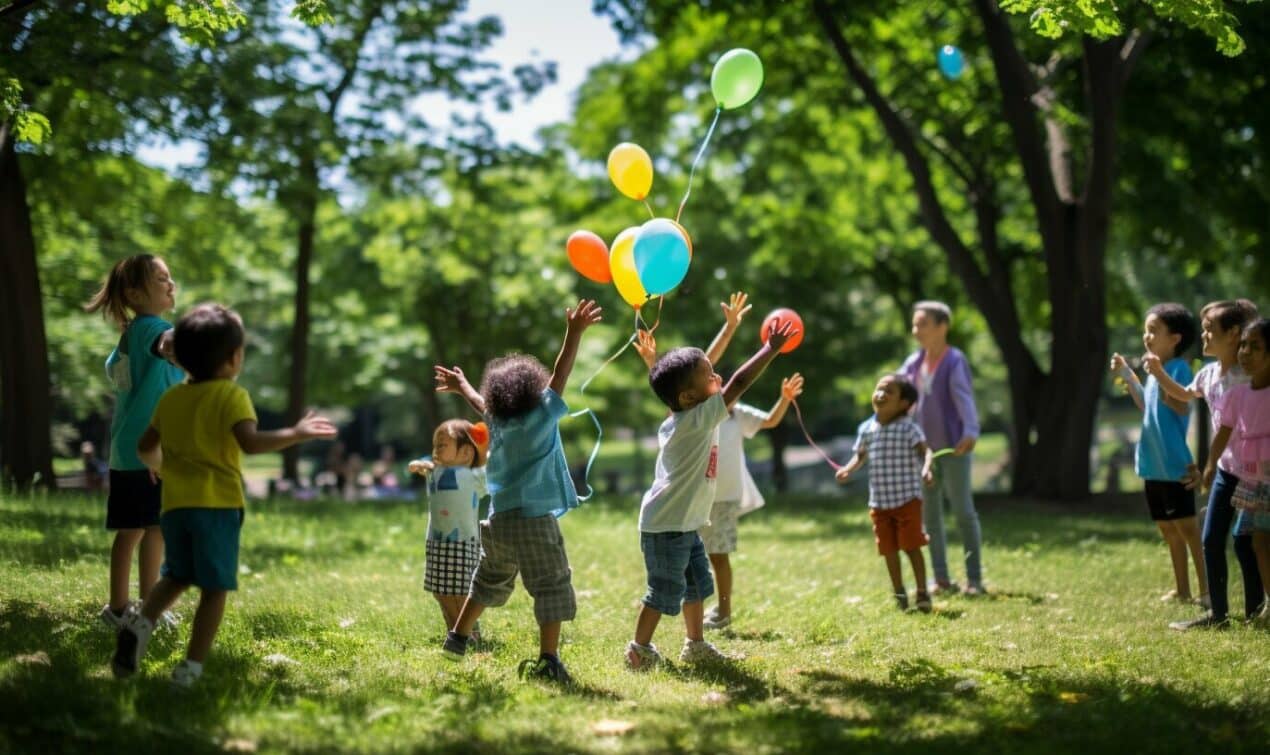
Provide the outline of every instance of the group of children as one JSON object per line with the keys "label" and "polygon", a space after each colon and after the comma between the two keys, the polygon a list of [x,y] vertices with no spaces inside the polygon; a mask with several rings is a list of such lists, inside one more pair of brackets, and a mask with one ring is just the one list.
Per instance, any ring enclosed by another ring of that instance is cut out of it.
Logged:
{"label": "group of children", "polygon": [[[287,430],[259,432],[250,396],[235,382],[244,362],[244,329],[238,314],[217,304],[197,305],[172,326],[159,316],[175,306],[176,285],[162,259],[140,254],[117,263],[87,309],[104,313],[122,332],[106,366],[118,397],[113,425],[107,524],[117,534],[112,552],[110,600],[100,616],[118,634],[111,667],[120,678],[136,672],[155,627],[182,592],[195,585],[201,592],[185,659],[172,671],[172,682],[185,687],[197,680],[222,618],[228,592],[237,588],[237,559],[244,509],[240,454],[273,452],[310,439],[334,437],[335,427],[312,413]],[[566,311],[566,338],[551,371],[531,356],[511,355],[487,363],[477,391],[458,367],[435,367],[436,390],[459,394],[484,421],[449,420],[434,430],[432,457],[410,463],[411,472],[428,476],[429,510],[424,583],[437,600],[448,629],[442,651],[455,660],[479,641],[478,619],[486,608],[505,604],[518,574],[533,600],[540,639],[539,656],[522,664],[521,675],[565,682],[571,678],[558,653],[562,625],[577,613],[571,570],[557,519],[580,504],[563,452],[558,424],[570,411],[562,398],[584,330],[601,320],[601,308],[585,299]],[[741,440],[779,423],[804,386],[797,372],[782,381],[780,397],[768,413],[739,402],[796,331],[790,323],[769,325],[762,346],[724,382],[714,369],[750,307],[742,293],[721,306],[726,321],[707,351],[678,347],[658,357],[652,333],[640,332],[635,346],[648,368],[650,386],[669,412],[661,426],[654,480],[642,499],[638,527],[648,583],[624,658],[630,669],[647,670],[662,661],[653,637],[662,616],[683,614],[687,636],[679,658],[688,663],[725,658],[704,636],[704,629],[727,627],[732,617],[731,553],[736,549],[738,517],[764,504],[745,465]],[[903,549],[914,563],[918,608],[930,610],[922,553],[928,525],[942,513],[922,508],[923,482],[954,502],[967,544],[968,591],[980,591],[978,529],[965,470],[937,466],[926,436],[935,435],[966,462],[978,432],[964,355],[947,345],[948,308],[926,301],[914,313],[914,334],[923,347],[899,373],[883,378],[873,396],[875,417],[861,426],[852,461],[838,473],[842,482],[864,463],[872,464],[869,499],[879,551],[886,559],[900,607],[907,607],[897,553]],[[954,590],[942,552],[942,521],[937,519],[941,548],[932,547],[936,589]],[[127,601],[131,557],[140,545],[140,604]],[[718,601],[707,616],[703,606],[718,585]],[[915,408],[920,421],[939,424],[926,432],[908,414]],[[488,519],[480,520],[480,502],[489,496]]]}
{"label": "group of children", "polygon": [[[1241,299],[1210,302],[1200,312],[1200,337],[1203,355],[1213,359],[1194,374],[1184,356],[1195,340],[1195,317],[1181,304],[1163,303],[1149,308],[1144,322],[1142,367],[1148,376],[1144,386],[1121,354],[1113,355],[1110,369],[1123,383],[1144,416],[1134,464],[1144,486],[1149,511],[1169,549],[1176,585],[1162,599],[1197,603],[1207,610],[1199,617],[1169,624],[1178,631],[1229,626],[1226,539],[1233,527],[1235,551],[1243,577],[1246,619],[1270,626],[1270,602],[1264,589],[1270,585],[1270,389],[1270,358],[1265,351],[1270,339],[1270,319],[1260,318],[1253,302]],[[1210,411],[1212,442],[1203,471],[1195,466],[1187,442],[1189,403],[1202,398]],[[1194,489],[1201,486],[1210,490],[1202,530],[1197,526]],[[1188,551],[1194,563],[1199,595],[1194,598],[1189,585]]]}

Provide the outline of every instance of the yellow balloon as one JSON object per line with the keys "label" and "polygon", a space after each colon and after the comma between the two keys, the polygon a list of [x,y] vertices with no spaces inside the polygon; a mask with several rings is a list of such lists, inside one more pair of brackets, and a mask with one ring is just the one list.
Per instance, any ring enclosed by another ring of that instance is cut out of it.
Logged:
{"label": "yellow balloon", "polygon": [[641,282],[635,266],[633,252],[635,239],[639,231],[639,226],[624,229],[615,239],[610,248],[610,267],[614,284],[618,292],[626,302],[637,309],[648,300],[648,296]]}
{"label": "yellow balloon", "polygon": [[614,147],[609,154],[607,163],[608,173],[615,187],[624,195],[632,199],[641,200],[648,196],[653,180],[653,167],[648,153],[637,144],[625,142]]}

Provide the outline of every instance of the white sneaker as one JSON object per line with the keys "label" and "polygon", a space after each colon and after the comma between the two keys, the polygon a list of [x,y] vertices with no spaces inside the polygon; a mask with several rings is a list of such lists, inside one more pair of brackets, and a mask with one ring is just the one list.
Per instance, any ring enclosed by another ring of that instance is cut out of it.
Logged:
{"label": "white sneaker", "polygon": [[731,615],[725,616],[720,615],[716,606],[709,611],[705,616],[703,622],[704,629],[718,630],[728,627],[731,623]]}
{"label": "white sneaker", "polygon": [[1270,628],[1270,601],[1267,601],[1258,615],[1250,620],[1250,624],[1255,627],[1264,628]]}
{"label": "white sneaker", "polygon": [[723,662],[731,659],[720,651],[710,642],[703,640],[695,641],[686,639],[680,655],[680,661],[686,663],[698,663]]}
{"label": "white sneaker", "polygon": [[203,664],[188,659],[184,659],[173,669],[170,680],[172,686],[182,689],[188,689],[194,685],[201,676],[203,668]]}
{"label": "white sneaker", "polygon": [[126,623],[118,632],[115,652],[112,659],[112,670],[116,678],[123,678],[131,675],[137,671],[151,635],[154,630],[154,624],[137,610],[130,610],[127,614]]}
{"label": "white sneaker", "polygon": [[118,632],[126,623],[129,612],[137,609],[137,604],[130,600],[122,612],[116,615],[108,604],[104,605],[99,615],[99,618],[103,625],[113,632]]}
{"label": "white sneaker", "polygon": [[637,671],[648,671],[660,664],[663,659],[655,645],[651,643],[646,647],[630,640],[626,648],[625,654],[626,664],[629,669]]}
{"label": "white sneaker", "polygon": [[170,610],[165,610],[161,615],[156,623],[156,629],[165,630],[169,630],[176,629],[180,623],[180,616]]}

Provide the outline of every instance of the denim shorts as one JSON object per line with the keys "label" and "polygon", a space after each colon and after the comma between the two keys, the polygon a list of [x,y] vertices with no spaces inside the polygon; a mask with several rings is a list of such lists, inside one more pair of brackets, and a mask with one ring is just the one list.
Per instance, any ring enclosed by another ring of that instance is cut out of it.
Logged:
{"label": "denim shorts", "polygon": [[162,513],[160,523],[164,539],[164,558],[160,575],[180,583],[194,585],[205,590],[237,590],[237,581],[240,534],[245,510],[234,508],[179,508]]}
{"label": "denim shorts", "polygon": [[703,543],[697,532],[677,532],[641,533],[641,546],[647,573],[647,592],[643,599],[645,605],[666,615],[674,616],[680,613],[682,603],[702,601],[714,593],[713,577]]}

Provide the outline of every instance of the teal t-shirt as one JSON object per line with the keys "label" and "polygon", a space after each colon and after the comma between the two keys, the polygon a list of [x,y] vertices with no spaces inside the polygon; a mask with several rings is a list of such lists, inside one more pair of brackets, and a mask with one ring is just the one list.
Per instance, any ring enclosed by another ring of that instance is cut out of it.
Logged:
{"label": "teal t-shirt", "polygon": [[[1143,390],[1144,415],[1136,456],[1136,472],[1141,479],[1159,481],[1181,481],[1193,459],[1186,440],[1190,412],[1179,414],[1166,404],[1159,384],[1153,376],[1149,376]],[[1186,360],[1174,357],[1163,365],[1165,372],[1178,383],[1184,386],[1190,384],[1193,376],[1191,369]]]}
{"label": "teal t-shirt", "polygon": [[560,396],[548,387],[543,390],[541,404],[522,416],[505,422],[487,416],[491,438],[487,467],[487,484],[491,499],[491,510],[494,514],[519,509],[523,518],[552,515],[558,518],[579,505],[576,490],[569,472],[558,427],[558,422],[568,414],[568,407]]}
{"label": "teal t-shirt", "polygon": [[121,471],[146,469],[137,454],[137,446],[141,436],[149,425],[158,400],[168,388],[184,379],[184,372],[155,353],[158,338],[173,326],[161,318],[151,315],[142,315],[131,322],[105,363],[106,371],[116,394],[116,404],[111,426],[110,468]]}

